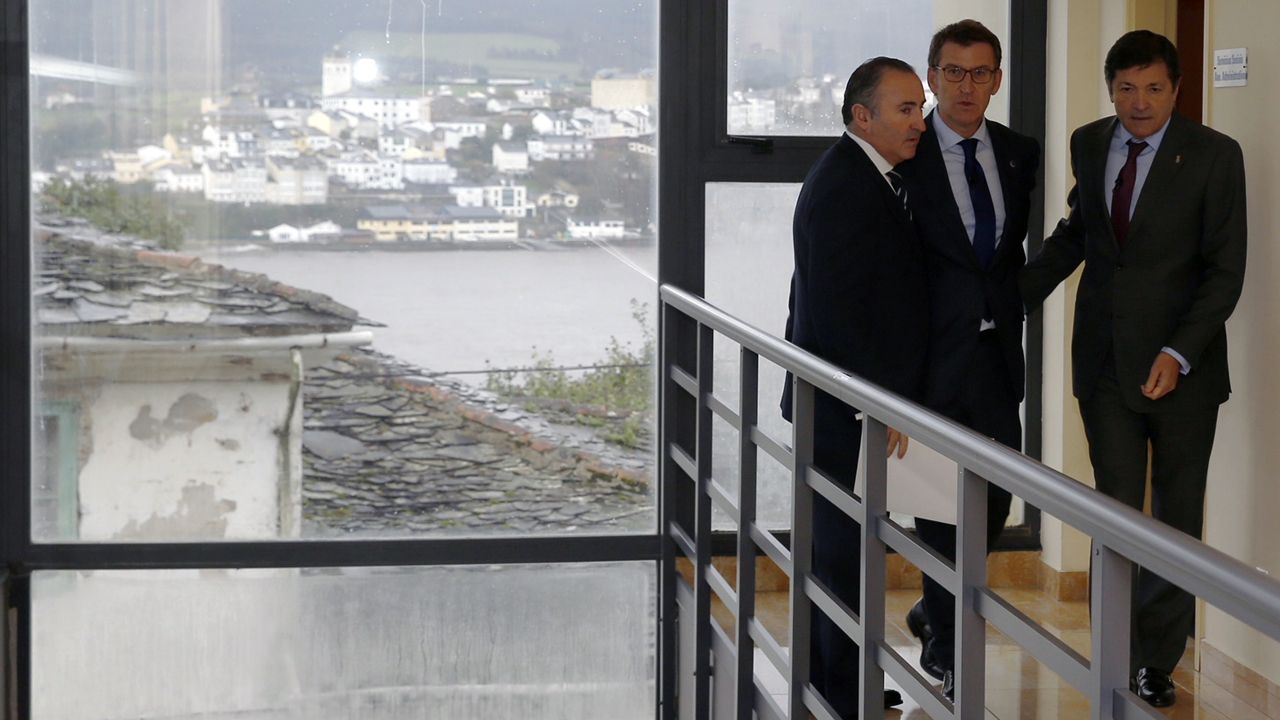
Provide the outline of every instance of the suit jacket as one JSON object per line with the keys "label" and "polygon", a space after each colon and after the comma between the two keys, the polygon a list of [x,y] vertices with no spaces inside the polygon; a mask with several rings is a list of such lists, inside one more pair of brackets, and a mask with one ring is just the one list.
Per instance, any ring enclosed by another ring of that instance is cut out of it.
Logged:
{"label": "suit jacket", "polygon": [[[810,169],[797,202],[793,223],[794,269],[785,339],[855,375],[915,401],[920,401],[928,326],[928,310],[922,252],[905,208],[860,145],[844,135]],[[816,411],[819,437],[855,430],[854,410],[819,392]],[[791,420],[791,379],[788,375],[782,403],[783,416]],[[856,463],[857,437],[845,439]]]}
{"label": "suit jacket", "polygon": [[[1069,211],[1019,279],[1028,308],[1039,303],[1083,261],[1085,265],[1077,295],[1073,340],[1073,387],[1078,399],[1090,398],[1110,356],[1114,354],[1114,371],[1126,405],[1135,412],[1155,412],[1210,407],[1224,402],[1230,394],[1225,324],[1241,293],[1245,267],[1247,229],[1244,168],[1241,147],[1229,137],[1175,114],[1157,151],[1137,203],[1123,248],[1116,242],[1105,197],[1113,188],[1104,176],[1107,153],[1118,119],[1105,118],[1076,129],[1071,138],[1072,168],[1077,183],[1068,196]],[[1179,352],[1192,367],[1173,392],[1154,402],[1140,394],[1154,360],[1164,346]]]}
{"label": "suit jacket", "polygon": [[978,344],[981,321],[986,317],[993,319],[1008,370],[1008,380],[1013,397],[1019,400],[1024,396],[1025,366],[1022,341],[1024,310],[1017,285],[1017,274],[1026,262],[1023,246],[1039,160],[1039,143],[988,119],[986,123],[998,169],[1005,210],[1002,234],[989,268],[981,267],[960,215],[931,115],[914,159],[906,161],[897,168],[907,184],[916,229],[924,250],[929,288],[930,325],[925,404],[945,414],[954,408]]}

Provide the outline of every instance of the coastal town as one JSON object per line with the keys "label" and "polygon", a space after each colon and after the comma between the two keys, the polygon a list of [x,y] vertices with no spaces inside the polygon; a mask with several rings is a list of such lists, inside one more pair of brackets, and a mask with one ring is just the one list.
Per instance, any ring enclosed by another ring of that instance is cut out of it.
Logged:
{"label": "coastal town", "polygon": [[[198,115],[140,147],[108,149],[97,156],[62,158],[34,175],[37,188],[57,178],[108,180],[130,188],[148,188],[175,208],[218,205],[266,212],[241,212],[256,219],[292,219],[253,228],[240,221],[218,230],[270,246],[343,248],[451,246],[545,240],[566,243],[651,240],[653,232],[650,216],[655,146],[655,78],[651,72],[598,71],[588,83],[457,77],[411,86],[403,79],[388,78],[375,60],[334,49],[319,62],[319,94],[302,91],[267,92],[246,80],[225,96],[201,98]],[[754,121],[764,127],[771,123],[769,103],[750,101]],[[48,109],[83,102],[71,93],[47,96]]]}

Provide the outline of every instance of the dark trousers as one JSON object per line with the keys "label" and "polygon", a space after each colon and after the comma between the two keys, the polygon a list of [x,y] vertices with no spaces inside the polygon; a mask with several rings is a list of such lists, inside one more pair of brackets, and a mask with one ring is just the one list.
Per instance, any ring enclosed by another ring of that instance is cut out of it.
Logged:
{"label": "dark trousers", "polygon": [[[1204,498],[1208,465],[1216,428],[1217,406],[1190,411],[1139,413],[1125,406],[1113,371],[1102,377],[1092,396],[1079,402],[1098,490],[1140,511],[1144,507],[1149,443],[1151,451],[1152,513],[1156,519],[1200,540],[1202,530]],[[1148,570],[1135,567],[1131,640],[1131,673],[1146,666],[1170,673],[1184,652],[1187,639],[1194,629],[1194,597]]]}
{"label": "dark trousers", "polygon": [[[974,430],[1016,450],[1021,448],[1021,426],[1019,414],[1019,403],[1010,383],[1007,365],[995,332],[988,331],[980,334],[978,346],[971,360],[964,387],[960,391],[954,406],[938,409],[945,415]],[[933,632],[931,652],[942,669],[954,669],[955,602],[952,594],[926,575],[923,581],[923,601],[926,614]],[[956,525],[924,519],[916,519],[917,536],[953,563],[957,553]],[[993,547],[1003,530],[1008,517],[1012,498],[1007,491],[989,484],[987,506],[987,548]]]}
{"label": "dark trousers", "polygon": [[[861,526],[820,496],[815,496],[813,513],[812,574],[853,611],[860,612]],[[812,606],[811,627],[810,679],[842,720],[858,718],[860,677],[859,647],[816,606]],[[835,402],[820,395],[817,404],[814,450],[815,465],[834,481],[852,492],[860,448],[861,423],[848,417],[844,411],[821,412],[826,404]]]}

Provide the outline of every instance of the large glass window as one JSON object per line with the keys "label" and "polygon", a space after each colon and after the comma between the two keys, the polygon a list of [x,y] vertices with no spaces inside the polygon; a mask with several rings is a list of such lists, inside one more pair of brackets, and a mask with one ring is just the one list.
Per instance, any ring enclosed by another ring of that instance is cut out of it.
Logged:
{"label": "large glass window", "polygon": [[36,540],[193,540],[470,534],[652,531],[655,525],[652,454],[655,249],[656,1],[572,12],[565,2],[404,3],[345,0],[263,3],[246,0],[30,0],[37,471],[32,475]]}
{"label": "large glass window", "polygon": [[[924,81],[929,40],[935,29],[968,16],[982,21],[996,33],[1008,55],[1008,2],[991,0],[857,0],[833,3],[827,0],[793,0],[785,3],[766,0],[729,0],[727,132],[731,134],[808,135],[839,135],[841,99],[850,73],[865,60],[882,54],[903,59],[914,67]],[[1007,92],[994,98],[988,115],[997,121],[1007,122]],[[1006,88],[1011,70],[1005,62]],[[933,102],[926,86],[928,105]]]}

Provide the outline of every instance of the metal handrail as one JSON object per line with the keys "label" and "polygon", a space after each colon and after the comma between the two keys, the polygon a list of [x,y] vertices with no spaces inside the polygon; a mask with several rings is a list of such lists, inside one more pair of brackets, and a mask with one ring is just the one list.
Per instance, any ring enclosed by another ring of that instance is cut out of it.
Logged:
{"label": "metal handrail", "polygon": [[1092,537],[1113,550],[1272,637],[1280,641],[1280,580],[1166,525],[1020,453],[1014,451],[932,411],[859,378],[779,338],[738,319],[690,293],[670,285],[661,286],[660,299],[695,320],[756,353],[834,397],[878,419],[979,474],[992,483]]}
{"label": "metal handrail", "polygon": [[[711,707],[711,655],[736,656],[736,718],[779,715],[757,699],[750,651],[756,646],[790,682],[789,714],[835,718],[831,707],[807,678],[811,604],[832,619],[860,648],[864,682],[859,704],[862,713],[878,713],[883,674],[890,674],[933,718],[983,718],[984,672],[985,625],[990,622],[1092,699],[1093,718],[1159,717],[1127,688],[1131,565],[1136,563],[1280,641],[1280,581],[961,425],[857,377],[672,285],[660,287],[664,333],[662,377],[663,534],[669,538],[663,566],[663,617],[672,618],[680,597],[693,609],[695,659],[690,710],[701,719]],[[986,587],[986,482],[993,483],[1090,536],[1094,540],[1091,580],[1092,658],[1084,658]],[[898,549],[958,597],[956,702],[945,699],[886,643],[882,633],[884,556],[889,546]],[[958,552],[955,566],[889,521],[885,507],[886,428],[894,427],[959,464],[957,492]],[[824,497],[863,526],[861,618],[811,574],[810,525],[814,494]],[[813,465],[814,391],[820,391],[864,413],[867,483],[861,499],[834,483]],[[787,659],[755,618],[752,604],[737,605],[754,594],[754,573],[745,570],[758,548],[771,557],[791,579],[791,651]],[[781,549],[755,522],[755,452],[760,449],[791,468],[793,500],[791,550]],[[764,358],[793,374],[795,393],[791,448],[767,436],[757,425],[758,358]],[[711,416],[724,417],[739,435],[739,508],[712,473]],[[711,507],[726,509],[738,525],[738,586],[735,590],[710,566]],[[717,334],[738,344],[740,352],[740,416],[712,391],[712,350]],[[694,480],[694,526],[683,528],[676,517],[674,473]],[[719,597],[737,620],[736,645],[711,630],[711,597]],[[676,393],[694,398],[693,437],[678,442]],[[696,324],[696,370],[675,361],[685,334],[675,330],[686,320]],[[695,562],[692,591],[675,578],[674,552]],[[673,718],[674,677],[668,671],[662,683],[662,718]],[[671,648],[675,632],[664,622],[662,646]],[[675,662],[666,648],[662,661],[669,668]]]}

